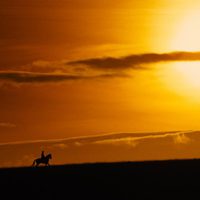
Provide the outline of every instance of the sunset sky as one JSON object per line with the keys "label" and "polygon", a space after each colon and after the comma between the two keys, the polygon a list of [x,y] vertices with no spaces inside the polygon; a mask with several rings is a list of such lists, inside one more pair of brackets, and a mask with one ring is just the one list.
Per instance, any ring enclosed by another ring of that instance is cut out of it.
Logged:
{"label": "sunset sky", "polygon": [[[0,127],[0,145],[6,145],[15,143],[41,141],[55,141],[70,138],[94,137],[108,134],[125,133],[156,132],[200,130],[200,19],[200,1],[196,0],[103,0],[99,1],[89,0],[0,0],[0,7]],[[40,154],[41,147],[30,147]],[[181,144],[185,144],[185,136],[181,136]]]}

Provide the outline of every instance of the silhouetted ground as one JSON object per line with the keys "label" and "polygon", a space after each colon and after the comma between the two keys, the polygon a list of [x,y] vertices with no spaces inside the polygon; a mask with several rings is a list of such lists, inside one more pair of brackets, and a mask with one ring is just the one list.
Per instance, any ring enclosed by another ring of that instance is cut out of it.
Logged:
{"label": "silhouetted ground", "polygon": [[100,199],[116,199],[116,197],[135,199],[141,199],[137,197],[144,197],[148,199],[153,197],[157,199],[172,198],[176,195],[178,197],[188,197],[188,200],[192,195],[200,193],[200,160],[175,160],[171,161],[157,161],[139,162],[105,163],[74,165],[53,166],[47,167],[20,168],[0,169],[0,181],[1,195],[7,195],[3,199],[28,199]]}

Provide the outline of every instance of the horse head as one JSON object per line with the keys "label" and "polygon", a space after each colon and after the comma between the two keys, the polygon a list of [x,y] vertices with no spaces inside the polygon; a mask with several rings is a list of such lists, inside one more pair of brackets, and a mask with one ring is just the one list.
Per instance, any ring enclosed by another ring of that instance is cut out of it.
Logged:
{"label": "horse head", "polygon": [[52,155],[50,154],[49,153],[46,157],[50,159],[52,159]]}

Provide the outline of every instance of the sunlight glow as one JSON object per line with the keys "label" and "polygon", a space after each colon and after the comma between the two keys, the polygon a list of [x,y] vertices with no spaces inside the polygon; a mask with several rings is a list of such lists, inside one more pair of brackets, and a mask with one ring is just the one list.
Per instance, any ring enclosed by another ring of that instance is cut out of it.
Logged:
{"label": "sunlight glow", "polygon": [[190,98],[190,100],[194,100],[200,102],[200,92],[199,94],[200,88],[200,63],[199,61],[197,62],[179,62],[173,63],[167,64],[165,64],[169,66],[164,66],[161,76],[170,89],[174,91],[182,96],[186,96]]}
{"label": "sunlight glow", "polygon": [[200,62],[183,62],[179,63],[176,63],[175,66],[176,73],[180,75],[181,77],[189,87],[199,90],[200,88]]}
{"label": "sunlight glow", "polygon": [[181,21],[177,27],[175,31],[175,35],[172,41],[171,45],[173,50],[190,51],[199,51],[200,49],[200,22],[198,19],[200,18],[200,14],[198,10],[198,12],[193,11],[185,16]]}

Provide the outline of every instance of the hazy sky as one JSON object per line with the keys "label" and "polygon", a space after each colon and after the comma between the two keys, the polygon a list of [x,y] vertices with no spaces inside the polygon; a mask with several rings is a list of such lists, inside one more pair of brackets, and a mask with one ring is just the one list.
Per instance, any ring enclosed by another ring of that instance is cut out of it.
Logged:
{"label": "hazy sky", "polygon": [[198,0],[143,0],[139,1],[133,0],[105,0],[99,1],[85,0],[0,0],[0,7],[0,98],[0,143],[28,140],[54,139],[111,133],[145,131],[182,130],[200,129],[200,96],[198,92],[200,88],[200,82],[198,78],[200,74],[199,64],[200,56],[198,52],[200,45],[199,35],[200,25],[198,21],[200,5]]}

